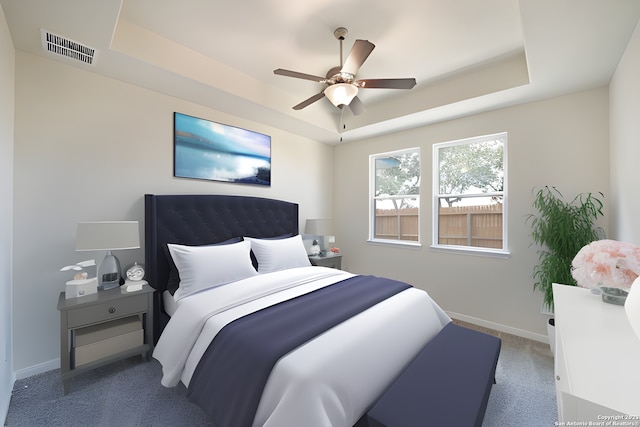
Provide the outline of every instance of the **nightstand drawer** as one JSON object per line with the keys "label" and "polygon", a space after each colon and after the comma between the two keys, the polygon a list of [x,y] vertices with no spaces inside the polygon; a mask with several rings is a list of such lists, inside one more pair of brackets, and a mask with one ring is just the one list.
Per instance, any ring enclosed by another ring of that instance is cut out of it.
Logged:
{"label": "nightstand drawer", "polygon": [[149,311],[148,302],[148,297],[145,293],[127,298],[110,301],[101,304],[68,310],[68,329],[85,326],[90,324],[123,317],[142,312]]}

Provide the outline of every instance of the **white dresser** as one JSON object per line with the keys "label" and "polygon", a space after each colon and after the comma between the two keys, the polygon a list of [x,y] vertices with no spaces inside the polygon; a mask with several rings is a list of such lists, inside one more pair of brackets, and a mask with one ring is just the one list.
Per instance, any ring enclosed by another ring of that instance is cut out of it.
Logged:
{"label": "white dresser", "polygon": [[[563,285],[553,284],[556,338],[555,361],[556,389],[559,421],[566,423],[571,422],[584,422],[588,425],[607,425],[605,421],[614,421],[613,425],[633,425],[640,426],[640,341],[631,329],[623,307],[602,302],[601,295],[594,295],[587,289]],[[588,424],[589,420],[599,424]]]}

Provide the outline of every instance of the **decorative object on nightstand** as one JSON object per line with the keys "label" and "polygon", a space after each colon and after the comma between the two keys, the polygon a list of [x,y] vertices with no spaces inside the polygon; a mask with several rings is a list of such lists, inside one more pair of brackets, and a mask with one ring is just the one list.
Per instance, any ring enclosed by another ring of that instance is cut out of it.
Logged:
{"label": "decorative object on nightstand", "polygon": [[148,284],[146,280],[144,280],[145,271],[143,266],[139,264],[135,263],[127,269],[125,274],[126,276],[125,282],[122,286],[123,289],[128,292],[133,292],[141,290],[144,284]]}
{"label": "decorative object on nightstand", "polygon": [[319,256],[321,251],[319,244],[318,246],[318,241],[314,239],[310,248],[308,255],[313,256]]}
{"label": "decorative object on nightstand", "polygon": [[103,221],[101,222],[84,222],[78,223],[76,238],[76,251],[99,251],[106,250],[106,254],[98,269],[98,289],[103,290],[107,290],[120,286],[120,266],[118,258],[110,252],[114,250],[136,249],[140,247],[140,242],[138,221]]}
{"label": "decorative object on nightstand", "polygon": [[153,301],[154,289],[144,284],[140,291],[132,293],[124,292],[119,288],[98,292],[85,298],[66,299],[64,293],[60,293],[57,308],[60,313],[60,346],[61,376],[65,395],[69,392],[71,378],[77,375],[107,364],[139,354],[149,360],[153,349]]}
{"label": "decorative object on nightstand", "polygon": [[320,250],[319,255],[324,257],[327,253],[327,248],[329,243],[335,243],[335,237],[333,234],[333,225],[331,219],[307,219],[305,226],[305,234],[317,236],[321,238],[322,242],[320,246]]}
{"label": "decorative object on nightstand", "polygon": [[70,270],[77,271],[72,280],[66,281],[65,296],[66,299],[91,295],[97,292],[97,277],[88,278],[88,274],[83,268],[94,266],[96,265],[95,260],[86,260],[73,265],[69,265],[60,269],[60,271],[68,271]]}

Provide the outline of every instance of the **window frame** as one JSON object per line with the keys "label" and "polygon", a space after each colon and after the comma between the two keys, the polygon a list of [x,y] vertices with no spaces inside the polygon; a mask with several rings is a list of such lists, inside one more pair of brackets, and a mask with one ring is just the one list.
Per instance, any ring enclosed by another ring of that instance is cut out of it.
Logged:
{"label": "window frame", "polygon": [[[508,157],[507,153],[508,147],[508,132],[506,131],[488,135],[479,136],[444,142],[434,144],[432,152],[432,239],[430,247],[435,250],[454,253],[486,256],[502,258],[508,258],[510,255],[508,241]],[[502,195],[502,238],[503,243],[501,249],[493,248],[457,245],[444,245],[438,243],[439,237],[439,201],[442,196],[439,192],[440,177],[439,162],[439,149],[460,145],[468,145],[503,138],[503,188],[502,192],[498,192],[467,194],[464,197],[485,197]]]}
{"label": "window frame", "polygon": [[420,147],[407,148],[380,153],[370,154],[369,157],[369,234],[367,242],[371,243],[404,247],[422,247],[421,216],[421,201],[422,185],[417,195],[395,195],[385,196],[393,198],[399,196],[405,196],[405,198],[417,198],[418,218],[418,235],[416,241],[409,240],[389,239],[375,238],[376,216],[376,200],[381,199],[375,195],[376,189],[376,161],[377,159],[417,152],[420,164],[419,170],[421,184],[422,182],[422,155]]}

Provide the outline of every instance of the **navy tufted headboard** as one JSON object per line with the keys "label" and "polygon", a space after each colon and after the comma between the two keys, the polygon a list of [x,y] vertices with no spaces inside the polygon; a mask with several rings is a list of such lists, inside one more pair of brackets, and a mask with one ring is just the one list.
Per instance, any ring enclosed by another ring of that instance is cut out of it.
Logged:
{"label": "navy tufted headboard", "polygon": [[162,293],[166,288],[169,272],[166,243],[174,243],[188,245],[201,245],[217,243],[236,237],[244,236],[262,238],[274,237],[288,234],[296,236],[299,232],[298,204],[279,200],[246,196],[214,195],[158,195],[146,194],[145,199],[145,264],[146,280],[156,289],[154,313],[154,334],[157,338],[167,321],[162,305]]}

